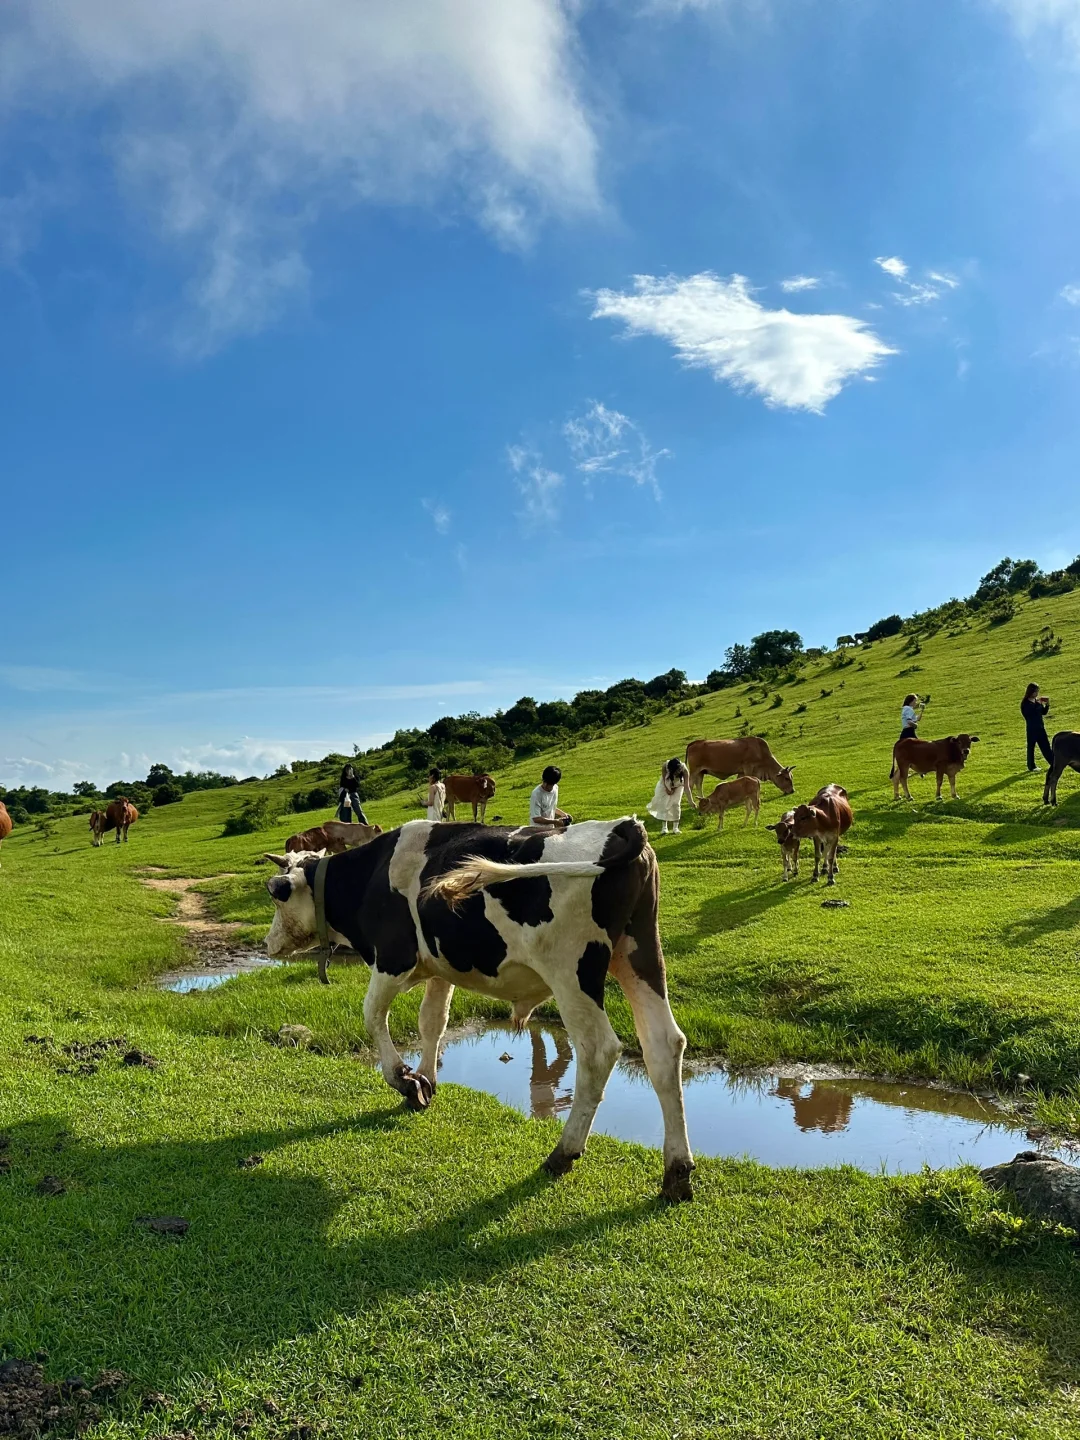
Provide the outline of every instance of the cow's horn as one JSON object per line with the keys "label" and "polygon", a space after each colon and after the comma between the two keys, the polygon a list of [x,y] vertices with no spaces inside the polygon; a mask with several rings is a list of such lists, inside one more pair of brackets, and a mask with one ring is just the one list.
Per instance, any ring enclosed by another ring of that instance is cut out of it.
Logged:
{"label": "cow's horn", "polygon": [[264,858],[272,862],[282,869],[288,868],[290,858],[286,855],[282,855],[264,852]]}

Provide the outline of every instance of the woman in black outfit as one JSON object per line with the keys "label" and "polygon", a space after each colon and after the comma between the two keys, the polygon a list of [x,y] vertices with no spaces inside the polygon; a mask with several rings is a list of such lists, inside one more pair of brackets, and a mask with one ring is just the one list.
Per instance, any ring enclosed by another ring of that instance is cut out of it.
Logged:
{"label": "woman in black outfit", "polygon": [[351,808],[353,822],[368,824],[367,818],[360,804],[359,789],[359,778],[351,763],[347,763],[342,769],[339,785],[337,816],[339,820],[346,820],[346,811]]}
{"label": "woman in black outfit", "polygon": [[1027,767],[1029,772],[1034,772],[1037,768],[1035,760],[1035,748],[1038,747],[1048,764],[1052,764],[1052,748],[1045,729],[1045,719],[1050,703],[1050,698],[1039,696],[1037,682],[1028,685],[1020,707],[1026,726],[1027,750]]}

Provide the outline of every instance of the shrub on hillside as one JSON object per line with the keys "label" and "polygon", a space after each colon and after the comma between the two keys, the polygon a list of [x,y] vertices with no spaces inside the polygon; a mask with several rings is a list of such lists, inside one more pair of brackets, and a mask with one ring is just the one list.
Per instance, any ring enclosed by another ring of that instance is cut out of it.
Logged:
{"label": "shrub on hillside", "polygon": [[434,755],[430,748],[420,745],[411,746],[406,752],[405,760],[410,770],[419,771],[425,771],[430,769],[434,763]]}
{"label": "shrub on hillside", "polygon": [[182,801],[184,797],[184,792],[181,786],[173,779],[158,786],[153,792],[153,806],[160,807]]}
{"label": "shrub on hillside", "polygon": [[1032,598],[1041,598],[1068,593],[1076,588],[1077,580],[1075,576],[1066,569],[1059,569],[1035,577],[1030,586],[1029,591]]}
{"label": "shrub on hillside", "polygon": [[244,802],[239,812],[226,818],[222,833],[223,837],[255,833],[268,827],[274,817],[270,798],[265,795],[257,795]]}
{"label": "shrub on hillside", "polygon": [[1006,591],[999,594],[986,608],[986,617],[990,626],[998,626],[1014,618],[1017,610],[1013,596]]}
{"label": "shrub on hillside", "polygon": [[1062,639],[1056,636],[1051,626],[1044,626],[1032,641],[1031,656],[1038,657],[1046,657],[1059,654],[1062,648]]}
{"label": "shrub on hillside", "polygon": [[26,809],[24,805],[15,805],[9,812],[11,818],[14,824],[19,825],[23,825],[29,823],[31,819],[30,812]]}
{"label": "shrub on hillside", "polygon": [[870,643],[899,634],[903,627],[903,621],[900,615],[894,614],[883,618],[871,625],[865,635],[866,641]]}

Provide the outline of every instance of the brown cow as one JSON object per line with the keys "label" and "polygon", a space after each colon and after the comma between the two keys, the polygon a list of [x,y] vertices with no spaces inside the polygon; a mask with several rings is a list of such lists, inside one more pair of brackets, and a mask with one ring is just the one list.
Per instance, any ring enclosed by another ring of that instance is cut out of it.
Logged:
{"label": "brown cow", "polygon": [[801,844],[800,838],[795,832],[794,824],[795,810],[791,809],[784,814],[779,821],[774,824],[766,826],[766,829],[773,831],[781,848],[783,871],[782,878],[785,882],[790,876],[793,880],[798,875],[798,862]]}
{"label": "brown cow", "polygon": [[828,875],[828,885],[833,885],[838,871],[836,853],[840,838],[851,827],[853,816],[846,789],[838,785],[830,784],[823,787],[808,804],[799,805],[791,812],[790,831],[797,840],[812,838],[815,854],[815,862],[812,881],[817,882],[821,869]]}
{"label": "brown cow", "polygon": [[782,766],[772,754],[766,741],[756,735],[738,738],[713,741],[695,740],[688,745],[685,758],[690,775],[691,798],[702,799],[702,779],[707,773],[723,781],[733,776],[744,775],[771,782],[785,795],[793,794],[794,788],[791,776],[794,766]]}
{"label": "brown cow", "polygon": [[496,784],[489,774],[475,775],[453,774],[445,777],[445,796],[444,819],[455,820],[455,807],[456,803],[471,804],[474,822],[485,823],[486,806],[496,793]]}
{"label": "brown cow", "polygon": [[123,795],[111,800],[104,812],[97,811],[91,812],[89,824],[92,835],[92,842],[95,847],[100,847],[103,842],[103,834],[116,829],[116,843],[127,842],[129,826],[137,821],[139,813],[136,807]]}
{"label": "brown cow", "polygon": [[285,852],[324,852],[328,854],[342,854],[348,849],[366,844],[384,832],[379,825],[352,824],[338,821],[328,821],[323,825],[292,835],[285,843]]}
{"label": "brown cow", "polygon": [[11,834],[13,827],[12,819],[3,802],[0,802],[0,845],[2,845],[3,840]]}
{"label": "brown cow", "polygon": [[920,777],[932,772],[936,773],[936,798],[941,799],[942,779],[948,775],[952,798],[957,798],[956,774],[963,769],[972,745],[978,741],[979,736],[963,733],[937,740],[927,741],[911,737],[897,741],[893,750],[893,768],[891,772],[894,788],[894,799],[898,799],[901,786],[907,799],[912,799],[907,782],[908,774],[913,772]]}
{"label": "brown cow", "polygon": [[748,824],[752,813],[756,824],[760,806],[760,781],[754,777],[742,776],[735,780],[718,784],[708,797],[703,797],[697,805],[699,813],[705,814],[718,813],[718,830],[723,828],[724,815],[727,809],[740,804],[745,805],[745,817],[744,824]]}
{"label": "brown cow", "polygon": [[96,849],[101,845],[106,827],[106,816],[104,811],[94,810],[89,814],[89,826],[92,838],[92,844]]}

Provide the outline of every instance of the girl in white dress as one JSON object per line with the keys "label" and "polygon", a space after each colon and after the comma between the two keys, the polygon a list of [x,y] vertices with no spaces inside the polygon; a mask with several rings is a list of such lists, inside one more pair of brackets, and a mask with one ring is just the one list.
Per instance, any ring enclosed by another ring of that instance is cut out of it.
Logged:
{"label": "girl in white dress", "polygon": [[649,814],[662,822],[662,834],[668,834],[669,823],[672,827],[672,833],[680,833],[681,804],[684,791],[689,789],[689,774],[683,762],[677,758],[671,758],[663,767],[652,798],[647,807]]}
{"label": "girl in white dress", "polygon": [[427,799],[427,817],[429,821],[442,822],[445,805],[446,788],[441,778],[440,769],[434,768],[429,771],[429,783]]}

